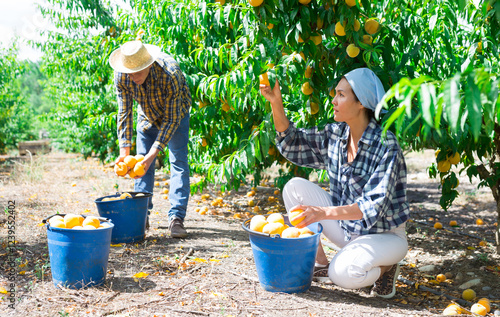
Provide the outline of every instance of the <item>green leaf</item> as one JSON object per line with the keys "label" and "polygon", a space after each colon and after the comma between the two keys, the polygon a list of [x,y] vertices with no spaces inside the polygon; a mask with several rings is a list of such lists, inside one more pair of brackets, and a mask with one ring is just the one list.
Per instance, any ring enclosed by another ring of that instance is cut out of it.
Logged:
{"label": "green leaf", "polygon": [[474,139],[477,143],[481,128],[482,118],[480,92],[474,80],[473,76],[470,73],[467,77],[467,86],[465,89],[465,100],[468,112],[468,117]]}
{"label": "green leaf", "polygon": [[445,111],[448,123],[452,131],[456,131],[461,112],[459,90],[458,90],[460,78],[460,73],[456,73],[455,76],[445,81],[443,91],[443,96],[445,107]]}

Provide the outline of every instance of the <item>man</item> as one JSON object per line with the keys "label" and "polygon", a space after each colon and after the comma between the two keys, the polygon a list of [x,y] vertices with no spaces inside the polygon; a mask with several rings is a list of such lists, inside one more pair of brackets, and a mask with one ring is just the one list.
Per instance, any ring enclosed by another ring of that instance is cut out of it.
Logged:
{"label": "man", "polygon": [[[130,152],[133,129],[133,100],[137,101],[137,153],[145,156],[144,160],[137,164],[143,164],[147,174],[141,177],[136,177],[134,188],[136,192],[153,193],[156,156],[168,146],[171,171],[169,200],[172,208],[168,211],[170,235],[175,238],[185,238],[188,234],[184,227],[184,221],[190,192],[189,179],[188,149],[189,133],[189,109],[191,105],[191,95],[183,74],[177,62],[170,56],[161,52],[160,48],[154,45],[144,44],[140,41],[131,41],[125,43],[111,54],[109,62],[115,72],[114,77],[119,108],[117,120],[120,155],[116,162],[122,161]],[[147,207],[152,208],[152,200]]]}

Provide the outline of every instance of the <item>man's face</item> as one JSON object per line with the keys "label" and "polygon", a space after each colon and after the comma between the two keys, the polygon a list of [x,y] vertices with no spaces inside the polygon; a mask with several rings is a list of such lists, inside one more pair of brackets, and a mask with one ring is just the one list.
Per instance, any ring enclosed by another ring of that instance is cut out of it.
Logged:
{"label": "man's face", "polygon": [[129,73],[128,75],[131,80],[138,85],[140,85],[144,83],[148,76],[150,71],[151,66],[148,66],[147,68],[138,72],[133,73]]}

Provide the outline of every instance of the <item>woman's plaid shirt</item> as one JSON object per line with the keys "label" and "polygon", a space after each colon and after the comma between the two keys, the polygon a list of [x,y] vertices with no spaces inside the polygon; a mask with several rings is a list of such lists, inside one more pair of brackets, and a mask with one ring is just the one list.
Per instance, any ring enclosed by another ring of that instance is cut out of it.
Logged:
{"label": "woman's plaid shirt", "polygon": [[191,95],[184,76],[177,62],[167,54],[162,53],[152,65],[150,72],[144,84],[138,85],[131,80],[127,74],[115,72],[114,80],[116,89],[119,108],[117,122],[120,147],[130,147],[133,130],[133,99],[138,103],[137,129],[144,131],[155,125],[159,130],[158,136],[152,147],[164,150],[181,121],[188,112],[191,105]]}
{"label": "woman's plaid shirt", "polygon": [[284,157],[297,165],[320,169],[326,169],[329,175],[332,206],[339,206],[357,203],[363,214],[363,218],[359,220],[347,221],[340,221],[348,241],[352,233],[360,235],[385,232],[406,222],[409,218],[409,207],[406,194],[407,186],[407,170],[402,151],[394,135],[389,131],[386,138],[382,139],[382,131],[379,125],[372,119],[359,142],[357,155],[350,164],[347,159],[347,143],[350,129],[346,123],[335,123],[327,125],[324,130],[320,131],[316,128],[306,129],[298,129],[292,122],[286,131],[277,133],[277,146]]}

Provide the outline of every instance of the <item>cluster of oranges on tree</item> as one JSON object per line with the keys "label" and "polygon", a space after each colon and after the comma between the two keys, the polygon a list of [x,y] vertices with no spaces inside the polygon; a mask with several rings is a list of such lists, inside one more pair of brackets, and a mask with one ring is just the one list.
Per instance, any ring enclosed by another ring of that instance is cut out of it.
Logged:
{"label": "cluster of oranges on tree", "polygon": [[50,226],[56,228],[60,228],[80,230],[94,230],[100,228],[104,228],[109,227],[109,223],[105,222],[101,222],[97,217],[93,216],[89,216],[83,217],[82,215],[72,214],[66,214],[64,217],[57,215],[50,218],[48,222]]}

